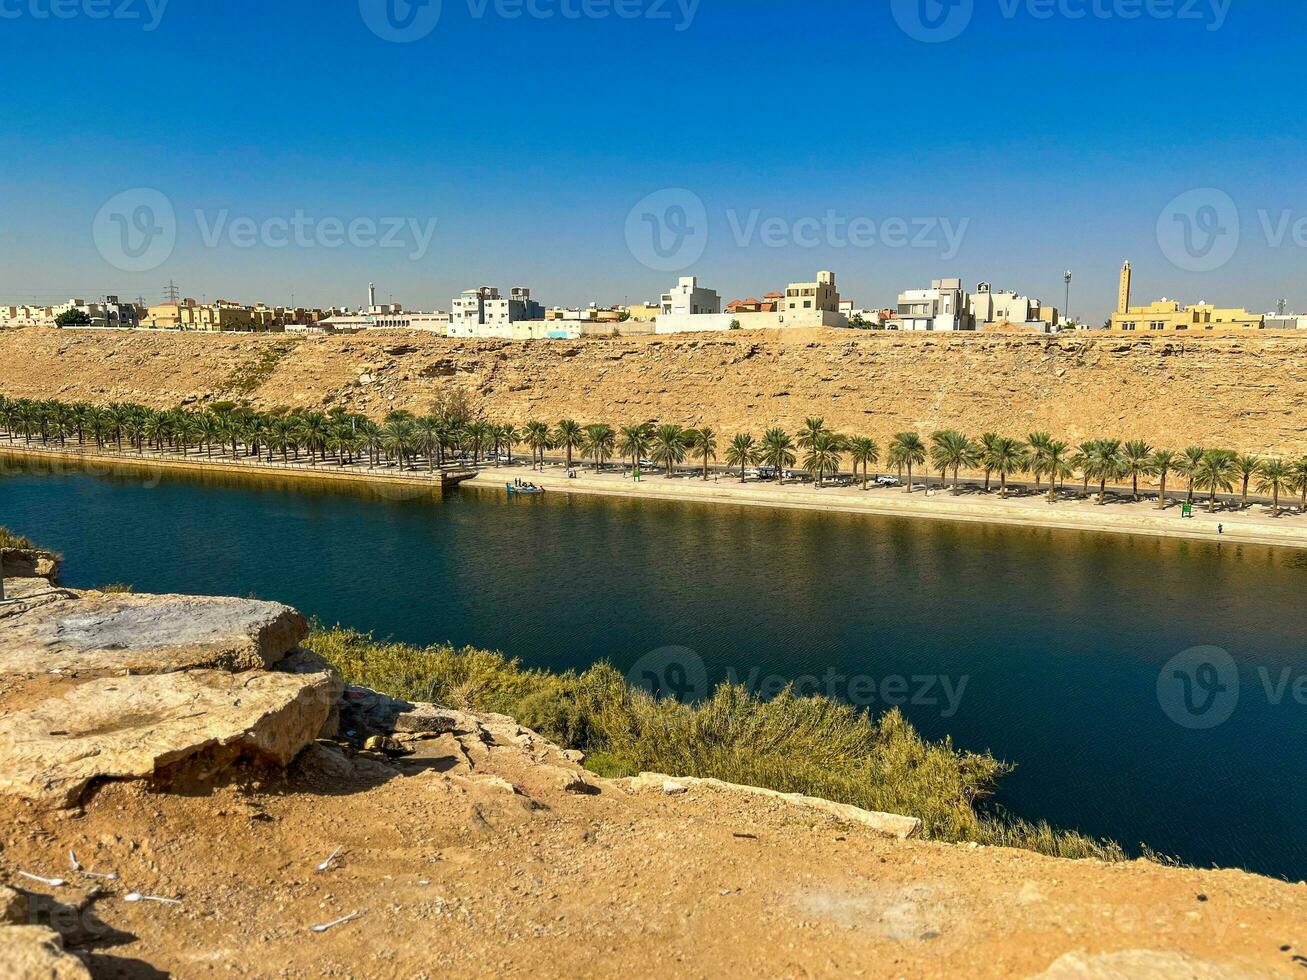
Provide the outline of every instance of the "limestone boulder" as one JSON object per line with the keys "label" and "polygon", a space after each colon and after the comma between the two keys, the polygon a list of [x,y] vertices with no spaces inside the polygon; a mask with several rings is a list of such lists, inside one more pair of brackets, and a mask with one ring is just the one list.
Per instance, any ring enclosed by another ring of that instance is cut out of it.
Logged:
{"label": "limestone boulder", "polygon": [[231,598],[82,593],[56,589],[39,579],[15,580],[6,581],[6,595],[14,582],[16,602],[0,608],[0,675],[45,673],[53,670],[92,673],[161,673],[198,668],[213,668],[234,671],[266,668],[280,661],[307,635],[308,627],[303,615],[280,603]]}
{"label": "limestone boulder", "polygon": [[10,888],[0,885],[0,925],[13,925],[20,924],[26,921],[28,913],[27,901],[24,896]]}
{"label": "limestone boulder", "polygon": [[90,980],[91,975],[81,960],[63,950],[59,935],[51,929],[34,926],[0,926],[0,976],[19,978],[26,980]]}
{"label": "limestone boulder", "polygon": [[33,549],[8,549],[0,549],[0,572],[6,578],[42,578],[55,583],[58,579],[62,559],[55,553]]}
{"label": "limestone boulder", "polygon": [[73,806],[96,780],[164,778],[170,769],[188,761],[208,775],[245,758],[284,766],[319,735],[339,700],[342,685],[333,673],[304,674],[257,672],[238,674],[209,670],[96,679],[23,710],[0,716],[0,794],[25,798],[50,807]]}

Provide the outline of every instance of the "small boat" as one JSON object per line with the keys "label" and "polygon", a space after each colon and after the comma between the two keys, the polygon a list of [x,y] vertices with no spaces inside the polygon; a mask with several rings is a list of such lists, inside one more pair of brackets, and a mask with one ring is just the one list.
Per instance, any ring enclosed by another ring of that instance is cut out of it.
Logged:
{"label": "small boat", "polygon": [[539,495],[545,493],[545,489],[531,484],[520,485],[510,484],[506,484],[507,490],[510,495]]}

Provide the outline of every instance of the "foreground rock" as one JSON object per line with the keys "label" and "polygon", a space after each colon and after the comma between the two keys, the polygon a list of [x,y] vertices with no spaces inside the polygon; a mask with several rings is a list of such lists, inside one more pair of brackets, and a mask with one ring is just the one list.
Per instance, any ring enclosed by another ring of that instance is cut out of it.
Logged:
{"label": "foreground rock", "polygon": [[0,976],[25,980],[90,980],[91,975],[80,960],[64,951],[59,934],[48,928],[29,926],[0,926]]}
{"label": "foreground rock", "polygon": [[19,600],[10,607],[0,607],[0,675],[44,673],[54,671],[137,673],[161,673],[198,668],[213,668],[232,671],[264,669],[278,662],[308,634],[307,622],[297,611],[278,603],[228,598],[82,593],[33,586],[20,579],[6,582],[6,592]]}
{"label": "foreground rock", "polygon": [[340,697],[340,683],[333,674],[250,673],[233,675],[217,671],[191,671],[183,673],[94,680],[25,710],[0,716],[0,795],[14,795],[52,806],[73,806],[95,780],[165,777],[170,768],[187,761],[203,776],[243,758],[285,766],[322,732]]}
{"label": "foreground rock", "polygon": [[6,578],[43,578],[53,582],[57,582],[61,565],[61,559],[56,553],[33,549],[6,549],[0,549],[0,573]]}

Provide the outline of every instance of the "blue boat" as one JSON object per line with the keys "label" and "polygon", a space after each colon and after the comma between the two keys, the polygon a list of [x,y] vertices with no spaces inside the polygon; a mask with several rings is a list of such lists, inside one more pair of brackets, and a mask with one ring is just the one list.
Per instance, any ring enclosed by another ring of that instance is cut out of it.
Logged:
{"label": "blue boat", "polygon": [[545,493],[545,489],[531,484],[522,485],[506,484],[507,490],[510,495],[540,495]]}

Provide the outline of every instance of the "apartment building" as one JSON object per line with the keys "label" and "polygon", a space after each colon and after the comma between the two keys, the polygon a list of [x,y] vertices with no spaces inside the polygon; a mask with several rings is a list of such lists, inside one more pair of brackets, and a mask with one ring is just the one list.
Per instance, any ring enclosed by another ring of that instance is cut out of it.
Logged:
{"label": "apartment building", "polygon": [[524,322],[544,321],[546,317],[543,305],[533,299],[529,287],[513,287],[508,297],[502,297],[496,287],[482,286],[475,289],[466,290],[452,301],[451,321],[449,331],[450,337],[500,337],[511,339],[523,330],[515,330],[515,325]]}
{"label": "apartment building", "polygon": [[989,282],[981,282],[969,297],[970,308],[978,329],[1003,325],[1011,325],[1041,332],[1050,332],[1058,327],[1059,315],[1055,308],[1045,307],[1039,299],[1018,294],[1014,291],[994,290]]}
{"label": "apartment building", "polygon": [[970,307],[970,295],[963,289],[961,280],[956,278],[932,280],[930,288],[905,291],[899,295],[896,316],[884,324],[887,330],[948,332],[976,330],[976,318]]}

